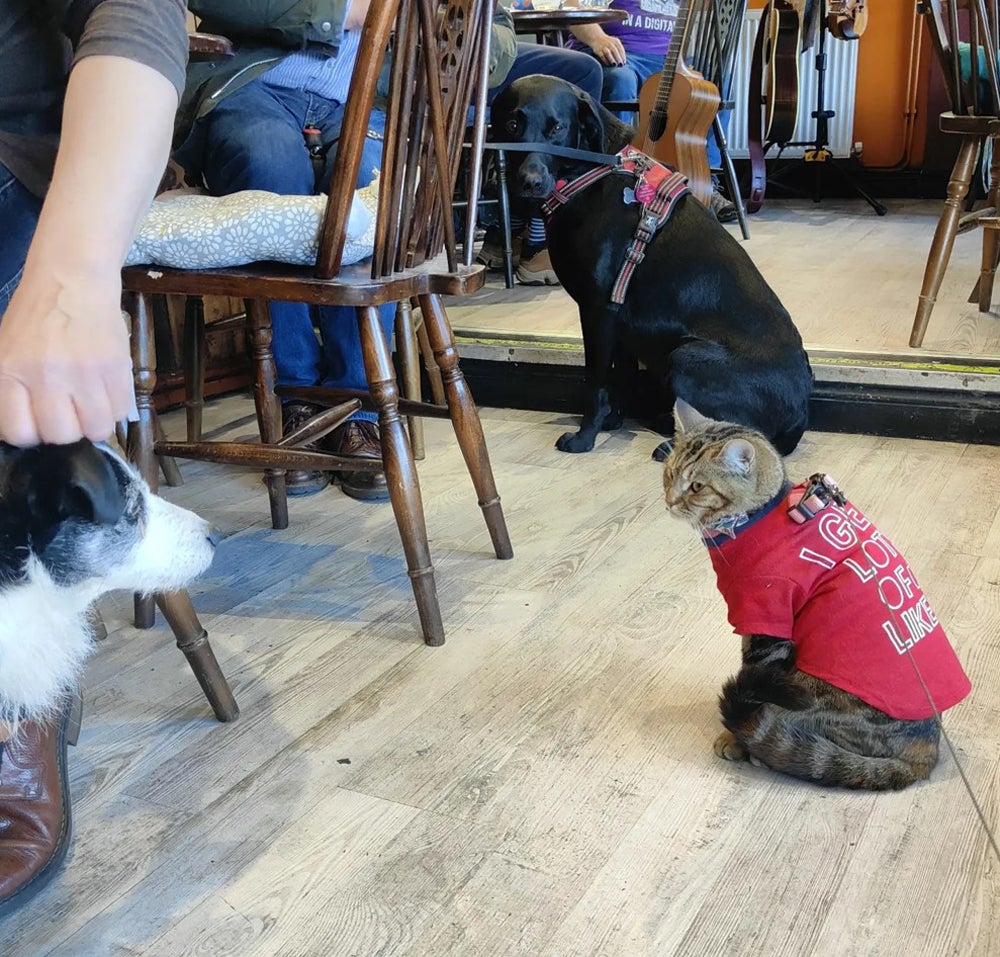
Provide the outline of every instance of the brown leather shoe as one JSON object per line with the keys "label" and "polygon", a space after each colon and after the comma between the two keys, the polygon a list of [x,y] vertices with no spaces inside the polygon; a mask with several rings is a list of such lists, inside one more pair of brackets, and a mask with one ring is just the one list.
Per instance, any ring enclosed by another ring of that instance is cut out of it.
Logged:
{"label": "brown leather shoe", "polygon": [[[325,488],[330,482],[332,477],[331,473],[317,470],[287,470],[285,477],[287,495],[302,496],[314,494]],[[311,418],[322,411],[319,407],[303,402],[291,402],[282,405],[282,414],[283,436],[286,436],[300,428]],[[318,450],[318,445],[314,440],[299,447],[305,450]]]}
{"label": "brown leather shoe", "polygon": [[71,830],[70,794],[67,779],[67,744],[76,742],[77,723],[74,719],[74,705],[69,705],[60,716],[48,722],[21,722],[16,739],[0,743],[0,919],[5,917],[40,891],[58,871],[70,844]]}
{"label": "brown leather shoe", "polygon": [[[325,450],[334,454],[371,459],[381,459],[381,444],[377,424],[364,420],[351,420],[335,428],[324,441]],[[368,501],[383,501],[388,499],[388,489],[384,473],[342,471],[337,474],[337,479],[345,494],[356,499]]]}

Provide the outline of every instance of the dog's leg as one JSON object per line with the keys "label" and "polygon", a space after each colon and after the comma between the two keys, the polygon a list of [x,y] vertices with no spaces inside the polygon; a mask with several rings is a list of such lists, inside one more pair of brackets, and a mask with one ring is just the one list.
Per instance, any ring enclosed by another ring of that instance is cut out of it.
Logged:
{"label": "dog's leg", "polygon": [[630,396],[634,388],[639,372],[639,361],[624,348],[616,336],[610,376],[609,399],[610,409],[599,426],[602,431],[616,431],[622,427],[625,416],[624,408],[626,396]]}
{"label": "dog's leg", "polygon": [[590,451],[594,445],[596,437],[612,410],[609,386],[615,349],[616,332],[614,316],[602,305],[586,314],[581,307],[581,325],[584,341],[586,382],[589,406],[585,411],[579,430],[575,433],[566,432],[557,440],[556,447],[560,451],[574,453]]}

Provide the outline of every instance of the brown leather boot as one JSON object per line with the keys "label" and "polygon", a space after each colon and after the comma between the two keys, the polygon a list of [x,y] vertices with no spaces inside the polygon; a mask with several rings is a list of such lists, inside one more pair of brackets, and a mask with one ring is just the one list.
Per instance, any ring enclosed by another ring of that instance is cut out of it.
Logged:
{"label": "brown leather boot", "polygon": [[58,871],[70,844],[71,830],[70,795],[67,780],[67,743],[75,744],[79,719],[78,698],[60,716],[48,722],[21,722],[15,739],[0,743],[0,920],[31,898],[48,883]]}
{"label": "brown leather boot", "polygon": [[[323,441],[325,450],[334,454],[372,459],[381,459],[381,443],[377,424],[366,420],[351,420],[335,428]],[[371,501],[387,500],[389,496],[384,472],[365,472],[343,471],[337,474],[337,479],[345,494],[356,499]]]}
{"label": "brown leather boot", "polygon": [[[289,496],[303,496],[313,494],[320,491],[330,483],[332,477],[331,473],[318,470],[288,470],[285,475],[286,491]],[[282,405],[283,436],[287,436],[303,426],[307,421],[320,412],[321,408],[305,402],[290,402]],[[304,450],[316,451],[317,447],[316,442],[309,442],[299,447]]]}

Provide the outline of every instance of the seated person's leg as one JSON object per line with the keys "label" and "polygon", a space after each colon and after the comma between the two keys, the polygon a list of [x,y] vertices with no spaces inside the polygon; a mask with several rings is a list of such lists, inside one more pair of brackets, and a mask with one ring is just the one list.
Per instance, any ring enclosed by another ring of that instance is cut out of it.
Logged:
{"label": "seated person's leg", "polygon": [[[636,73],[630,66],[603,66],[603,84],[601,98],[601,103],[630,102],[636,102],[638,98],[640,83]],[[613,109],[612,113],[624,122],[634,125],[636,118],[635,111],[624,109]]]}
{"label": "seated person's leg", "polygon": [[[367,382],[358,330],[357,312],[353,307],[320,307],[318,311],[325,364],[321,384],[328,387],[365,390]],[[327,450],[339,454],[380,459],[381,451],[376,412],[361,411],[333,432],[323,442]],[[381,168],[385,113],[373,110],[368,123],[369,134],[366,139],[356,185],[360,188],[369,184],[373,177],[373,171]],[[364,500],[383,500],[389,497],[383,473],[342,472],[338,477],[345,495]],[[340,116],[332,112],[327,123],[321,123],[324,142],[330,144],[322,188],[328,188],[340,132]],[[387,343],[392,344],[396,304],[388,303],[379,308],[381,324]]]}
{"label": "seated person's leg", "polygon": [[287,195],[308,195],[315,192],[315,174],[302,132],[306,122],[306,95],[298,91],[268,87],[259,77],[226,98],[200,121],[198,142],[204,144],[200,156],[190,156],[183,149],[181,157],[186,169],[202,176],[206,186],[214,195],[224,195],[242,190],[259,189]]}
{"label": "seated person's leg", "polygon": [[[259,189],[287,195],[309,195],[315,191],[315,172],[301,131],[305,125],[306,96],[299,91],[271,88],[258,78],[225,99],[201,121],[197,137],[200,155],[192,156],[182,150],[182,161],[188,171],[200,172],[209,191],[218,196],[244,190]],[[307,304],[272,301],[270,305],[273,333],[272,346],[279,385],[312,386],[321,382],[322,357]],[[294,470],[285,475],[289,494],[311,494],[328,485],[331,477],[322,472]],[[317,409],[306,403],[286,400],[283,404],[283,430],[287,434],[301,426]]]}
{"label": "seated person's leg", "polygon": [[503,83],[488,92],[490,103],[517,78],[533,74],[545,74],[561,78],[579,87],[596,101],[600,100],[602,84],[602,69],[600,63],[590,55],[574,50],[529,43],[518,43],[515,61]]}
{"label": "seated person's leg", "polygon": [[[719,221],[724,223],[736,221],[738,217],[736,206],[724,193],[722,187],[722,155],[713,129],[709,130],[707,138],[707,152],[709,165],[712,171],[713,193],[711,200],[711,208]],[[721,110],[718,115],[724,132],[727,134],[731,110]]]}

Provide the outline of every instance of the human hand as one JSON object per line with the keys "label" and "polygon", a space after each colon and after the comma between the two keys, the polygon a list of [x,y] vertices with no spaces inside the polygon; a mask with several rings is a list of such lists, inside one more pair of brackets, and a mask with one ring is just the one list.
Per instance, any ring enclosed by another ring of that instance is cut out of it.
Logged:
{"label": "human hand", "polygon": [[624,66],[626,62],[626,51],[621,41],[618,37],[606,35],[602,32],[602,36],[594,39],[589,45],[597,59],[609,66]]}
{"label": "human hand", "polygon": [[0,323],[0,440],[20,447],[45,442],[64,444],[85,437],[97,441],[109,438],[117,422],[126,418],[133,408],[134,398],[128,330],[122,318],[120,273],[116,270],[100,275],[68,276],[28,269],[25,273]]}

